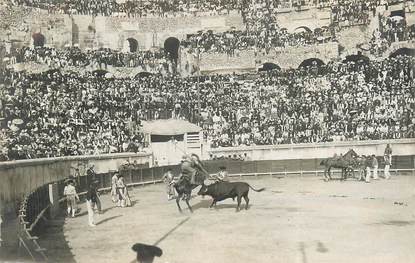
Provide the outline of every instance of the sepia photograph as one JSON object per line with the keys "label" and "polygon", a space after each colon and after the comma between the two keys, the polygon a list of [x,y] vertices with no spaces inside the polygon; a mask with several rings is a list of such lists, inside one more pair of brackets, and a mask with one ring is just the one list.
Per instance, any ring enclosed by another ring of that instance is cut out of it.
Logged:
{"label": "sepia photograph", "polygon": [[0,0],[0,263],[321,263],[415,263],[415,0]]}

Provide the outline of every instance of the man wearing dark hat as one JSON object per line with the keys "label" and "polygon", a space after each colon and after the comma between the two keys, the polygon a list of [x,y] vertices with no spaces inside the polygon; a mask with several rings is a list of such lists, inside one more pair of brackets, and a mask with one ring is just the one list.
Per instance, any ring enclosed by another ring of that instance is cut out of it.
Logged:
{"label": "man wearing dark hat", "polygon": [[155,246],[148,245],[140,243],[137,243],[133,245],[132,250],[136,252],[137,254],[137,262],[142,263],[151,263],[154,261],[154,257],[159,257],[162,255],[162,251],[159,247]]}

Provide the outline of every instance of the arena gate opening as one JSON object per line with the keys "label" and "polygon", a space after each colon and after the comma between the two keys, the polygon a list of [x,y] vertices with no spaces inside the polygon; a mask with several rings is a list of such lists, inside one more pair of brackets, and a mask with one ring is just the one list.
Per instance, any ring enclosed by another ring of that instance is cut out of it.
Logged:
{"label": "arena gate opening", "polygon": [[128,38],[127,40],[128,44],[128,51],[131,52],[137,52],[138,50],[139,44],[138,46],[138,41],[136,39],[132,38]]}
{"label": "arena gate opening", "polygon": [[165,40],[164,45],[165,52],[168,54],[169,58],[177,64],[177,62],[179,55],[179,50],[180,42],[177,38],[173,37],[170,37]]}
{"label": "arena gate opening", "polygon": [[33,42],[33,46],[38,47],[43,47],[45,44],[46,39],[44,35],[40,33],[34,33],[32,36]]}

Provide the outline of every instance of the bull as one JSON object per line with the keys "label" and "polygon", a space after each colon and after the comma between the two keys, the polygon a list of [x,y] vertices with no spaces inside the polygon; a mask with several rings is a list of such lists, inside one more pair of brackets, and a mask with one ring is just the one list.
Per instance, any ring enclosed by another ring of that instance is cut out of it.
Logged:
{"label": "bull", "polygon": [[242,196],[246,203],[245,209],[248,209],[249,201],[248,194],[250,189],[254,190],[252,191],[260,192],[266,189],[265,188],[255,189],[247,183],[243,182],[230,182],[220,181],[210,185],[204,185],[204,183],[197,194],[203,196],[207,195],[212,196],[213,200],[210,206],[211,209],[218,202],[230,198],[234,199],[237,198],[237,205],[236,209],[237,213],[240,209],[240,207]]}

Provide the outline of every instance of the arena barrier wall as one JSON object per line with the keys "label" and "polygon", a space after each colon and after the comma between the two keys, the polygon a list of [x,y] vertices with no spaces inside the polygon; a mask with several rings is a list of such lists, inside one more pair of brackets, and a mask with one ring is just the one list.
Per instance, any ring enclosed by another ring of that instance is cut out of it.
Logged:
{"label": "arena barrier wall", "polygon": [[86,174],[86,170],[93,165],[95,172],[99,174],[103,173],[107,173],[112,170],[118,170],[120,166],[124,164],[128,161],[132,163],[136,162],[137,165],[148,166],[152,163],[152,155],[148,153],[122,153],[118,154],[106,154],[98,156],[78,156],[25,160],[13,161],[0,163],[0,215],[11,214],[15,214],[19,204],[27,194],[40,187],[51,182],[56,182],[69,176],[80,177]]}
{"label": "arena barrier wall", "polygon": [[[226,167],[227,171],[230,175],[275,175],[279,175],[300,174],[298,175],[309,174],[318,175],[324,172],[324,166],[320,165],[320,162],[324,159],[318,158],[312,159],[303,159],[281,160],[250,161],[226,160],[214,160],[205,162],[205,166],[210,173],[213,174],[219,172],[219,167],[223,166]],[[396,169],[413,174],[413,170],[415,169],[415,155],[409,155],[407,156],[394,156],[392,159],[391,172]],[[377,156],[380,170],[382,170],[384,166],[383,156]],[[334,167],[333,170],[337,170]]]}
{"label": "arena barrier wall", "polygon": [[393,152],[393,156],[415,156],[415,139],[396,139],[394,140],[382,140],[360,141],[348,141],[336,142],[316,143],[290,144],[267,146],[244,146],[238,147],[212,148],[207,151],[205,158],[211,159],[224,158],[230,159],[234,156],[245,155],[252,161],[274,160],[306,160],[321,159],[331,157],[335,155],[345,154],[349,149],[353,149],[358,155],[370,155],[383,156],[384,151],[386,144],[390,144]]}

